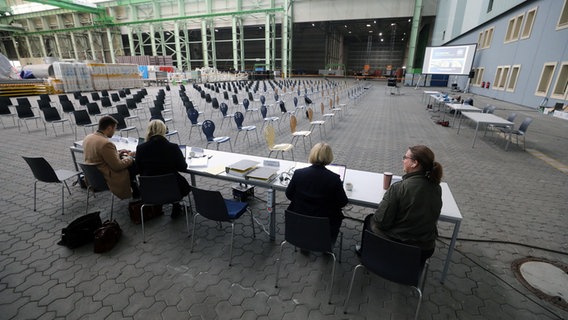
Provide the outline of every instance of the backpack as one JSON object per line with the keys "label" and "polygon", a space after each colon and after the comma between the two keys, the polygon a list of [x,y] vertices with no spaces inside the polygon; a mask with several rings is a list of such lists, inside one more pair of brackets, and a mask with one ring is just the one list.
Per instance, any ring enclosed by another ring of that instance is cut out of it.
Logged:
{"label": "backpack", "polygon": [[102,222],[98,212],[99,211],[87,214],[73,220],[67,227],[62,229],[62,237],[58,244],[73,249],[81,246],[94,240],[95,231],[102,226]]}

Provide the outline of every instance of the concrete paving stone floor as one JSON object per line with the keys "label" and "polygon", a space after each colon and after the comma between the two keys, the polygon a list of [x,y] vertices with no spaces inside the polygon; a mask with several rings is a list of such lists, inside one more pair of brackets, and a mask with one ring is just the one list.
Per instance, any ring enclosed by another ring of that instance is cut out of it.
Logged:
{"label": "concrete paving stone floor", "polygon": [[[257,236],[253,240],[250,219],[239,219],[235,228],[233,266],[228,265],[230,226],[199,219],[195,234],[195,247],[192,254],[183,217],[173,220],[166,215],[146,223],[147,243],[142,243],[141,227],[132,223],[127,213],[128,200],[114,202],[114,216],[123,228],[123,235],[116,247],[104,254],[94,254],[91,244],[72,250],[58,245],[62,228],[85,213],[86,191],[75,185],[65,197],[65,214],[61,215],[61,189],[57,185],[38,183],[37,212],[33,211],[33,175],[21,155],[43,156],[56,168],[73,169],[69,148],[76,139],[68,126],[56,136],[50,126],[46,137],[42,124],[38,128],[30,121],[30,134],[4,117],[0,153],[0,319],[405,319],[412,318],[417,301],[410,288],[389,282],[367,273],[359,273],[347,314],[343,314],[343,305],[354,266],[359,263],[352,247],[361,239],[361,219],[374,210],[352,205],[346,206],[344,225],[343,262],[337,266],[331,305],[326,300],[331,268],[331,258],[318,254],[303,255],[285,245],[279,287],[275,288],[276,261],[283,238],[283,211],[289,203],[282,192],[277,192],[277,238],[273,243],[260,228],[267,228],[266,190],[256,188],[256,198],[249,201],[257,223]],[[496,114],[505,118],[510,111],[517,112],[517,125],[527,116],[535,118],[526,135],[526,151],[513,143],[506,152],[502,136],[480,134],[473,149],[474,125],[465,120],[458,136],[456,127],[444,127],[433,123],[441,113],[428,111],[421,92],[427,88],[402,87],[400,95],[386,94],[386,82],[361,82],[339,79],[326,81],[367,86],[366,93],[356,103],[348,100],[344,91],[341,99],[349,104],[342,117],[337,116],[333,127],[327,124],[325,140],[333,146],[335,161],[354,169],[402,174],[401,158],[408,146],[422,144],[429,145],[444,168],[444,181],[448,183],[463,216],[458,240],[445,283],[439,283],[452,229],[452,224],[439,222],[440,237],[429,270],[419,319],[568,319],[568,312],[537,297],[518,282],[510,265],[516,259],[533,256],[568,264],[567,209],[568,174],[563,170],[568,164],[568,122],[540,113],[533,109],[473,94],[474,106],[496,105]],[[182,143],[191,146],[206,146],[194,130],[189,140],[190,126],[177,98],[179,87],[173,86],[171,92],[174,122]],[[234,152],[263,156],[269,155],[260,131],[260,144],[252,133],[250,145],[240,136]],[[219,190],[227,197],[231,197],[231,183],[198,176],[197,185],[209,189]],[[100,211],[104,221],[110,210],[110,193],[99,193],[91,202],[89,211]],[[221,125],[220,113],[215,110],[216,135],[236,136],[234,123]],[[291,136],[286,119],[276,131],[276,142],[290,142]],[[186,86],[196,105],[209,117],[211,108],[195,97],[194,88]],[[308,153],[299,142],[293,150],[296,160],[306,161]],[[259,116],[246,115],[245,124],[263,125]],[[305,116],[298,114],[298,130],[306,130],[309,126]],[[318,131],[312,133],[312,143],[321,141]],[[158,87],[148,87],[150,96],[155,96]],[[319,93],[309,95],[319,105]],[[290,94],[287,98],[287,109],[292,106]],[[229,150],[228,145],[222,143],[219,150]],[[84,138],[83,129],[78,129],[79,139]],[[144,113],[140,113],[144,124],[148,119]],[[36,106],[37,96],[29,99]]]}

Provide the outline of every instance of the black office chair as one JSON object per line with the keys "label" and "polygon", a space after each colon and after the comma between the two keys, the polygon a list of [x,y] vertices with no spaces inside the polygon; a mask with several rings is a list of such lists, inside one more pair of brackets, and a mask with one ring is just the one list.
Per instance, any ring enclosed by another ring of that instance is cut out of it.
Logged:
{"label": "black office chair", "polygon": [[234,115],[234,119],[237,129],[237,134],[234,141],[235,146],[240,132],[244,132],[249,145],[250,147],[250,139],[248,136],[248,132],[251,131],[255,131],[257,138],[257,142],[260,143],[257,130],[256,131],[256,126],[252,125],[247,126],[243,126],[244,119],[244,115],[241,112],[237,111]]}
{"label": "black office chair", "polygon": [[136,130],[137,134],[137,136],[140,136],[139,132],[136,126],[127,126],[124,116],[118,113],[117,113],[109,115],[112,116],[117,122],[117,126],[116,128],[119,132],[122,137],[122,132],[126,132],[126,136],[128,137],[128,133],[133,130]]}
{"label": "black office chair", "polygon": [[39,128],[37,122],[38,119],[41,119],[41,117],[34,114],[33,110],[32,110],[31,106],[23,104],[24,105],[16,105],[16,110],[18,118],[18,129],[20,129],[20,123],[23,121],[26,126],[28,133],[30,132],[27,123],[28,120],[35,120],[36,124],[36,127]]}
{"label": "black office chair", "polygon": [[179,190],[176,175],[172,173],[171,174],[152,176],[139,176],[140,190],[141,197],[143,204],[140,211],[141,216],[140,216],[142,228],[143,242],[146,243],[145,233],[144,218],[143,214],[145,206],[160,206],[166,204],[180,203],[185,213],[187,233],[189,237],[189,218],[187,210],[187,206]]}
{"label": "black office chair", "polygon": [[18,116],[15,114],[13,114],[9,108],[9,106],[0,102],[0,122],[2,122],[2,126],[5,128],[2,118],[7,117],[11,117],[13,120],[14,126],[16,125],[15,118]]}
{"label": "black office chair", "polygon": [[[94,197],[96,192],[109,191],[110,190],[102,173],[98,169],[96,164],[92,164],[78,163],[84,175],[87,186],[86,214],[88,213],[90,193],[92,192]],[[113,216],[114,194],[110,191],[111,197],[110,221],[113,221]]]}
{"label": "black office chair", "polygon": [[[87,111],[85,110],[77,110],[73,113],[74,117],[76,126],[78,127],[82,127],[84,130],[85,135],[87,135],[86,128],[92,128],[90,132],[93,132],[93,128],[97,127],[99,125],[97,123],[93,123]],[[75,139],[77,139],[77,128],[75,130]]]}
{"label": "black office chair", "polygon": [[429,264],[428,259],[423,266],[421,263],[421,250],[418,246],[413,246],[393,241],[378,235],[368,230],[364,230],[361,246],[361,263],[354,268],[353,273],[344,307],[344,313],[347,313],[347,309],[357,271],[359,269],[364,267],[369,271],[387,280],[401,284],[411,286],[415,289],[418,294],[419,298],[415,313],[415,319],[418,319],[426,276]]}
{"label": "black office chair", "polygon": [[230,137],[228,136],[215,137],[214,134],[215,129],[215,125],[213,121],[209,120],[206,120],[202,122],[202,126],[201,127],[203,132],[206,137],[207,141],[206,148],[207,148],[209,144],[215,142],[218,150],[220,144],[225,142],[229,142],[229,144],[231,152],[232,152],[232,146],[230,142]]}
{"label": "black office chair", "polygon": [[[328,302],[330,305],[331,301],[333,287],[336,261],[336,257],[333,251],[333,245],[331,236],[329,218],[327,217],[319,217],[309,216],[286,210],[285,213],[285,230],[284,241],[281,242],[280,249],[280,255],[276,262],[277,266],[276,275],[275,287],[278,287],[280,269],[284,244],[288,243],[305,250],[316,252],[320,252],[328,254],[333,258],[333,262],[330,280]],[[339,238],[340,242],[339,249],[339,262],[341,262],[341,256],[343,236],[340,231]]]}
{"label": "black office chair", "polygon": [[231,266],[232,258],[232,253],[234,234],[234,222],[244,214],[244,212],[249,211],[251,218],[251,223],[253,231],[253,238],[255,238],[255,228],[252,213],[248,207],[248,203],[235,201],[234,200],[224,199],[219,191],[212,191],[196,188],[192,188],[192,191],[195,203],[196,210],[193,221],[192,239],[190,247],[190,252],[193,252],[193,248],[196,236],[195,233],[196,220],[198,216],[202,216],[210,220],[220,222],[229,222],[231,225],[231,237],[229,266]]}
{"label": "black office chair", "polygon": [[27,157],[23,156],[23,158],[29,166],[35,178],[34,187],[34,211],[36,211],[37,182],[39,181],[47,183],[61,183],[61,196],[62,216],[64,213],[64,187],[66,187],[70,195],[71,194],[70,190],[66,182],[70,178],[78,176],[81,172],[67,170],[63,169],[54,170],[52,166],[42,157]]}
{"label": "black office chair", "polygon": [[55,136],[57,136],[57,133],[55,129],[55,124],[57,123],[61,123],[62,125],[62,129],[64,132],[64,128],[63,123],[68,123],[73,132],[73,128],[69,120],[70,119],[63,119],[60,115],[56,108],[52,107],[48,107],[50,108],[45,108],[41,109],[44,115],[44,119],[45,123],[44,122],[45,133],[47,136],[47,125],[45,124],[49,123],[52,124]]}

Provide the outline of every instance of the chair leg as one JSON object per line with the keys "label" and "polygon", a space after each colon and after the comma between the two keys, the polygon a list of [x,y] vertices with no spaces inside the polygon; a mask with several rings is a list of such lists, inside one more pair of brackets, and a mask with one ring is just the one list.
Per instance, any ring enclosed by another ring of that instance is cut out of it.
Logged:
{"label": "chair leg", "polygon": [[146,243],[145,236],[144,220],[144,216],[143,214],[145,205],[144,203],[141,207],[140,214],[141,223],[143,239],[143,243]]}
{"label": "chair leg", "polygon": [[34,183],[34,211],[38,211],[36,209],[36,204],[37,188],[37,181],[38,183],[37,179]]}
{"label": "chair leg", "polygon": [[232,266],[232,257],[233,249],[234,231],[234,222],[231,222],[231,234],[230,251],[230,255],[229,266]]}
{"label": "chair leg", "polygon": [[423,295],[420,289],[418,288],[413,288],[417,291],[419,298],[418,296],[418,301],[415,313],[415,315],[414,319],[417,320],[418,318],[419,313],[421,305]]}
{"label": "chair leg", "polygon": [[62,212],[62,216],[64,213],[64,187],[62,183],[61,190],[61,196]]}
{"label": "chair leg", "polygon": [[331,300],[333,291],[334,277],[335,274],[336,260],[335,254],[331,253],[330,253],[333,259],[332,271],[331,276],[331,281],[330,285],[329,292],[328,304],[331,304]]}
{"label": "chair leg", "polygon": [[192,233],[191,231],[192,238],[190,248],[190,253],[193,253],[193,249],[195,238],[196,238],[195,233],[196,219],[198,215],[199,217],[199,213],[196,213],[193,218],[193,222]]}
{"label": "chair leg", "polygon": [[363,267],[363,265],[359,264],[354,268],[353,273],[349,287],[347,296],[344,304],[344,308],[343,313],[345,314],[347,313],[347,309],[350,298],[352,292],[353,286],[357,271],[360,267]]}
{"label": "chair leg", "polygon": [[278,284],[280,268],[282,255],[283,247],[286,242],[285,240],[281,242],[280,249],[280,253],[278,258],[276,262],[277,266],[275,284],[275,288],[278,288]]}
{"label": "chair leg", "polygon": [[[185,214],[186,220],[186,227],[188,235],[188,237],[190,236],[189,219],[189,217],[187,209],[187,205],[182,201],[181,203],[183,206]],[[189,201],[189,206],[191,205]],[[188,197],[189,199],[189,194]]]}
{"label": "chair leg", "polygon": [[89,213],[88,212],[89,203],[90,193],[90,186],[88,186],[87,189],[87,194],[86,207],[85,214]]}

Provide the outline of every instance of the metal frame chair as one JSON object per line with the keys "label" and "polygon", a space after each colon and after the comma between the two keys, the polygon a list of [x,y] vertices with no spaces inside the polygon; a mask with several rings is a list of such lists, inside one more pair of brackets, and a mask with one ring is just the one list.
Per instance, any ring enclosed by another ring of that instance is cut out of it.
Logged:
{"label": "metal frame chair", "polygon": [[[87,188],[86,213],[88,213],[88,211],[90,194],[91,190],[94,198],[96,193],[97,192],[106,191],[110,191],[108,185],[102,173],[98,169],[96,164],[92,164],[78,163],[84,175]],[[111,202],[110,221],[114,220],[113,219],[114,193],[110,192],[111,196]]]}
{"label": "metal frame chair", "polygon": [[121,136],[122,136],[123,131],[124,133],[125,131],[128,138],[128,133],[133,130],[136,130],[137,134],[137,136],[140,136],[139,132],[136,126],[127,126],[124,116],[118,113],[116,113],[109,115],[111,116],[118,122],[117,125],[116,129],[119,131]]}
{"label": "metal frame chair", "polygon": [[61,202],[62,216],[64,213],[64,187],[66,187],[70,195],[71,193],[66,181],[71,178],[78,176],[80,172],[61,169],[54,170],[44,157],[30,157],[22,156],[31,169],[35,179],[34,184],[34,211],[36,211],[37,182],[39,181],[47,183],[61,183]]}
{"label": "metal frame chair", "polygon": [[139,185],[141,198],[143,202],[140,212],[140,216],[142,229],[143,243],[146,243],[145,232],[144,218],[143,214],[145,206],[154,206],[175,203],[179,203],[182,207],[185,213],[188,236],[190,236],[189,229],[189,218],[187,208],[188,204],[183,200],[183,197],[180,193],[178,186],[177,177],[173,172],[169,174],[152,176],[139,176]]}
{"label": "metal frame chair", "polygon": [[249,146],[250,146],[250,139],[248,136],[248,132],[251,131],[255,131],[256,133],[257,138],[257,142],[260,143],[257,130],[256,131],[256,126],[252,125],[248,126],[243,126],[244,118],[244,114],[243,116],[242,112],[237,111],[234,115],[234,119],[237,129],[237,134],[234,141],[235,146],[240,132],[244,131],[245,133],[245,138],[247,138]]}
{"label": "metal frame chair", "polygon": [[291,143],[295,146],[296,145],[299,138],[299,137],[303,137],[303,142],[304,150],[307,151],[306,148],[305,138],[307,137],[309,138],[310,148],[312,147],[311,134],[312,132],[308,130],[298,131],[296,131],[297,124],[297,120],[295,115],[290,115],[290,127],[292,135],[292,139]]}
{"label": "metal frame chair", "polygon": [[410,286],[417,291],[419,298],[415,313],[415,319],[418,319],[428,267],[429,263],[428,259],[423,267],[421,264],[421,250],[419,247],[396,242],[385,238],[376,234],[369,230],[364,230],[361,246],[361,263],[354,267],[353,273],[344,307],[344,313],[346,314],[354,282],[358,269],[364,267],[369,271],[387,280],[401,284]]}
{"label": "metal frame chair", "polygon": [[17,116],[17,114],[13,114],[7,104],[2,104],[0,101],[0,121],[2,124],[3,128],[6,128],[3,122],[2,118],[7,117],[11,117],[13,120],[14,126],[16,126],[16,122],[15,120]]}
{"label": "metal frame chair", "polygon": [[[289,210],[285,210],[285,231],[284,240],[280,245],[280,253],[276,262],[277,266],[275,284],[275,288],[278,288],[280,269],[284,244],[289,243],[295,246],[295,252],[297,247],[306,250],[328,254],[333,258],[333,262],[328,297],[328,304],[331,304],[331,300],[333,288],[336,263],[336,257],[333,251],[333,246],[330,229],[329,217],[317,217],[300,214]],[[341,256],[343,237],[341,231],[339,235],[340,242],[339,253],[339,262],[341,262]]]}
{"label": "metal frame chair", "polygon": [[[86,128],[94,128],[98,126],[98,124],[92,122],[90,117],[87,111],[85,110],[77,110],[73,112],[73,118],[74,116],[76,126],[79,127],[83,127],[85,135],[87,135],[86,130]],[[75,130],[75,139],[77,139],[77,128]],[[93,130],[90,131],[93,132]]]}
{"label": "metal frame chair", "polygon": [[515,135],[516,139],[516,144],[519,145],[519,136],[523,136],[523,150],[525,150],[526,139],[525,138],[528,127],[532,122],[534,120],[530,117],[526,117],[523,121],[519,126],[518,129],[500,128],[499,129],[503,134],[508,135],[509,133],[512,135],[510,136]]}
{"label": "metal frame chair", "polygon": [[234,200],[224,199],[219,191],[215,191],[205,190],[193,187],[192,191],[194,199],[196,211],[194,215],[193,222],[192,239],[190,247],[190,252],[193,252],[194,243],[196,237],[195,232],[196,220],[198,216],[202,216],[210,220],[220,222],[229,222],[231,225],[231,237],[229,266],[231,266],[232,260],[233,243],[234,237],[234,222],[242,216],[247,210],[250,214],[251,220],[251,224],[253,231],[253,238],[256,238],[254,221],[252,212],[248,207],[248,203],[244,202],[239,202]]}
{"label": "metal frame chair", "polygon": [[186,110],[187,114],[187,116],[190,121],[191,127],[190,125],[189,140],[191,137],[191,133],[194,127],[198,128],[199,136],[200,134],[200,139],[203,140],[203,136],[202,138],[203,133],[201,131],[202,122],[198,122],[199,113],[196,109],[192,107],[188,107]]}
{"label": "metal frame chair", "polygon": [[33,110],[32,110],[31,106],[27,105],[23,104],[25,105],[16,105],[16,110],[18,118],[18,128],[20,131],[20,123],[23,121],[26,126],[28,133],[30,133],[28,124],[27,123],[28,120],[35,120],[36,124],[36,127],[39,128],[38,123],[37,125],[37,120],[42,118],[39,116],[34,114]]}
{"label": "metal frame chair", "polygon": [[268,156],[270,158],[272,152],[276,152],[275,158],[277,158],[279,152],[282,154],[282,159],[284,158],[283,156],[284,152],[291,151],[292,160],[294,161],[294,156],[293,151],[294,145],[289,143],[275,144],[275,133],[273,125],[269,125],[264,128],[264,134],[267,145],[270,152]]}
{"label": "metal frame chair", "polygon": [[210,120],[206,120],[202,122],[202,129],[203,133],[206,137],[207,141],[206,148],[207,148],[209,144],[215,142],[217,145],[217,151],[220,143],[229,142],[229,144],[231,152],[233,151],[232,146],[230,142],[230,137],[227,136],[217,137],[214,136],[215,126],[214,122]]}
{"label": "metal frame chair", "polygon": [[47,136],[47,125],[45,124],[49,123],[52,124],[55,136],[57,136],[57,133],[55,129],[55,124],[57,123],[61,123],[62,125],[62,131],[64,131],[64,127],[63,125],[64,123],[68,123],[73,133],[74,129],[69,120],[70,119],[61,118],[61,117],[57,109],[53,107],[48,107],[50,108],[45,108],[41,109],[44,115],[44,119],[45,123],[44,124],[45,133]]}

